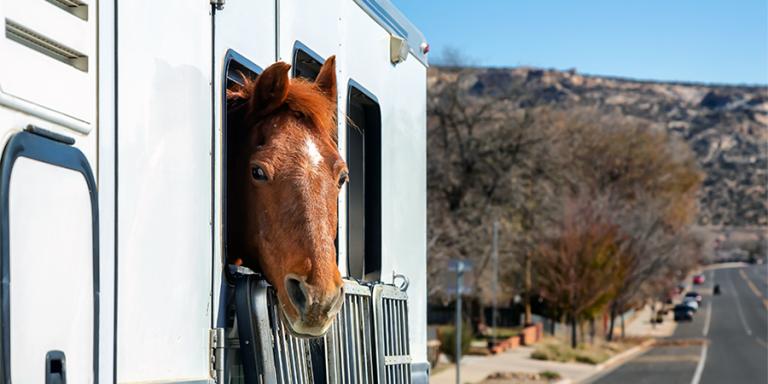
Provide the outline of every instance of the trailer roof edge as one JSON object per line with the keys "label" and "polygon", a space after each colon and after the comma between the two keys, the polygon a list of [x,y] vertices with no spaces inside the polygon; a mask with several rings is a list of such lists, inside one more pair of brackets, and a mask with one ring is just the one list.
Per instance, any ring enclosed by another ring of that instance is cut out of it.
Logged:
{"label": "trailer roof edge", "polygon": [[388,0],[355,0],[356,3],[379,24],[391,33],[400,37],[407,41],[410,53],[426,66],[429,66],[426,53],[427,42],[425,37],[421,31],[395,6]]}

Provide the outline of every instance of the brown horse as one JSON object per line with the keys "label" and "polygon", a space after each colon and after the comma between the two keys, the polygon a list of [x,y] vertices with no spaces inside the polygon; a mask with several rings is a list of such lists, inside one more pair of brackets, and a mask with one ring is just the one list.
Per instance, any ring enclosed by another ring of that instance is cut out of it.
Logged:
{"label": "brown horse", "polygon": [[335,57],[329,57],[314,82],[288,78],[289,65],[282,62],[275,63],[254,79],[246,79],[244,85],[229,89],[227,93],[228,104],[237,105],[230,112],[230,155],[228,165],[229,219],[230,236],[228,254],[242,260],[231,260],[253,268],[258,266],[277,293],[284,320],[295,335],[306,337],[323,336],[332,323],[343,302],[342,280],[336,262],[335,240],[337,232],[337,199],[340,189],[348,178],[348,169],[338,151],[336,139],[336,92]]}

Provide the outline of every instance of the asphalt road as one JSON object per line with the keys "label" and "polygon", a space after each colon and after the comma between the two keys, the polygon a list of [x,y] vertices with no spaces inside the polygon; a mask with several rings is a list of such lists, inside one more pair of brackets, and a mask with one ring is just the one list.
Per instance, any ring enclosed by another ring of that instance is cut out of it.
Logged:
{"label": "asphalt road", "polygon": [[[673,336],[660,341],[656,346],[626,363],[592,381],[600,384],[617,383],[621,384],[648,383],[660,384],[671,383],[712,384],[716,383],[737,384],[768,384],[768,265],[754,265],[746,267],[717,269],[706,271],[706,284],[693,288],[703,294],[703,305],[692,322],[679,323]],[[711,296],[713,283],[719,283],[722,295]]]}

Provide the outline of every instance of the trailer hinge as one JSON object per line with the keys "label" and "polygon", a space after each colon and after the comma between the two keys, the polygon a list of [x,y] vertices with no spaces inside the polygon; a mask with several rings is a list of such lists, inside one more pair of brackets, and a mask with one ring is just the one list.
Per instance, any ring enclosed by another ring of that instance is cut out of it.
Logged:
{"label": "trailer hinge", "polygon": [[210,4],[214,6],[216,10],[222,10],[224,6],[226,0],[210,0]]}
{"label": "trailer hinge", "polygon": [[224,328],[214,328],[209,330],[210,350],[210,375],[214,380],[216,384],[224,384],[224,367],[225,363],[224,358],[225,344],[226,344]]}

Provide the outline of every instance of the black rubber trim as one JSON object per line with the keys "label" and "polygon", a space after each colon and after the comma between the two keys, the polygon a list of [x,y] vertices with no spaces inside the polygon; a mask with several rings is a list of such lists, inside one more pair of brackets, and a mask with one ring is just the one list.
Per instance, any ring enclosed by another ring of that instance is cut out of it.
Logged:
{"label": "black rubber trim", "polygon": [[222,232],[222,241],[223,247],[221,264],[225,266],[224,269],[225,279],[229,282],[233,281],[226,266],[229,255],[228,251],[229,237],[227,225],[228,221],[229,202],[228,197],[228,177],[227,173],[228,165],[228,147],[231,143],[229,142],[228,125],[228,113],[227,98],[226,94],[228,81],[228,76],[231,70],[237,70],[237,67],[241,67],[257,75],[262,73],[263,69],[259,66],[239,53],[232,49],[228,49],[224,58],[224,64],[221,76],[221,98],[222,102],[221,119],[222,140],[221,183],[222,224],[225,228]]}
{"label": "black rubber trim", "polygon": [[[88,186],[91,204],[93,249],[93,290],[94,310],[93,361],[94,383],[99,383],[98,369],[99,365],[99,238],[98,213],[98,203],[96,183],[89,162],[80,150],[42,135],[24,131],[12,136],[5,147],[0,168],[0,256],[1,260],[0,273],[2,280],[0,287],[0,295],[2,302],[2,313],[0,317],[2,324],[0,359],[0,376],[6,384],[11,384],[10,359],[10,280],[9,211],[9,194],[11,174],[16,161],[20,156],[78,172],[82,174]],[[52,315],[40,313],[44,316]]]}
{"label": "black rubber trim", "polygon": [[[381,179],[381,152],[373,154],[378,156],[378,174],[379,180],[374,182],[379,191],[373,193],[377,201],[374,207],[375,213],[373,218],[375,223],[365,223],[375,225],[374,229],[378,232],[376,238],[372,239],[374,243],[373,248],[378,249],[378,263],[376,266],[380,273],[383,261],[381,251],[382,237],[381,233],[382,227],[382,216]],[[347,90],[346,111],[349,112],[352,101],[352,96],[353,90],[358,92],[372,101],[378,107],[378,122],[379,129],[377,141],[380,146],[383,135],[383,123],[380,103],[377,97],[360,83],[350,78],[347,85]],[[346,231],[347,251],[346,255],[347,259],[347,276],[358,277],[351,275],[349,268],[350,261],[349,237],[350,221],[349,217],[350,189],[346,188]],[[364,279],[365,275],[376,270],[367,271],[366,260],[369,255],[364,253],[363,258],[363,275],[359,278]],[[348,142],[346,144],[346,159],[350,162],[350,146]],[[350,122],[345,120],[345,128],[347,132],[347,139],[349,136]],[[337,265],[338,263],[338,245],[337,247]],[[365,244],[369,244],[367,238]],[[363,247],[365,252],[367,247]]]}
{"label": "black rubber trim", "polygon": [[[299,68],[297,61],[298,55],[300,52],[305,54],[320,64],[320,68],[325,63],[325,59],[320,55],[316,52],[297,39],[294,43],[291,60],[292,67],[291,68],[291,77],[297,77],[297,71]],[[315,76],[309,79],[310,80],[314,81],[317,75],[316,73]],[[319,74],[319,68],[318,71]]]}
{"label": "black rubber trim", "polygon": [[264,360],[261,354],[261,346],[264,341],[260,339],[257,322],[255,319],[254,306],[252,299],[254,295],[254,290],[258,283],[258,279],[251,275],[238,275],[235,279],[235,295],[236,319],[240,344],[240,357],[246,384],[256,384],[265,368],[262,365]]}
{"label": "black rubber trim", "polygon": [[42,136],[47,138],[67,145],[71,145],[75,144],[75,139],[71,137],[53,132],[33,125],[28,125],[25,130],[32,133]]}

